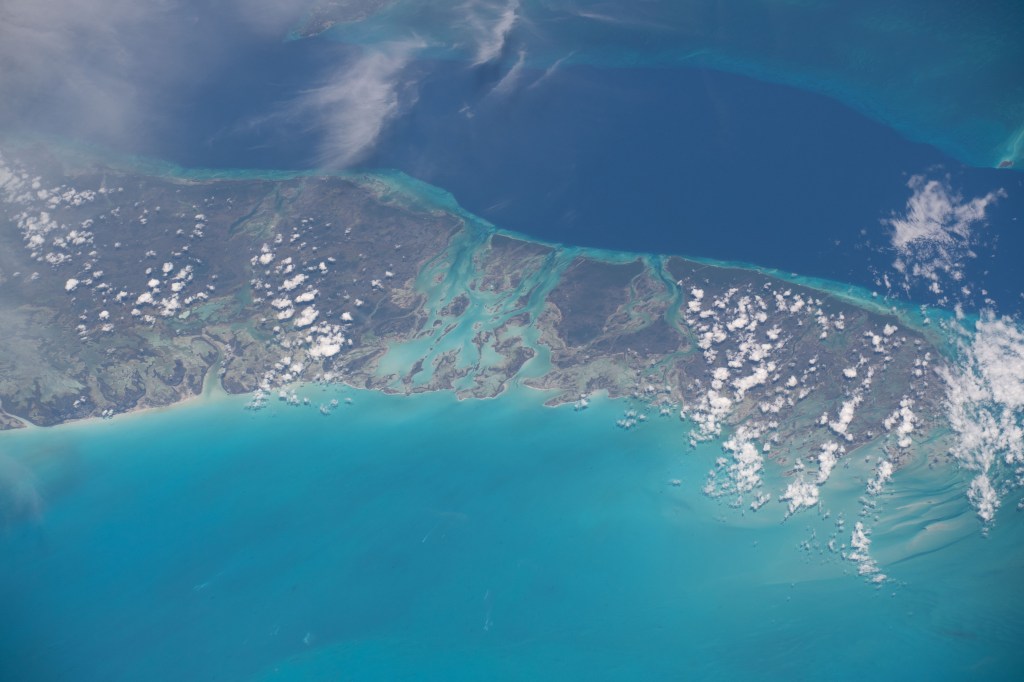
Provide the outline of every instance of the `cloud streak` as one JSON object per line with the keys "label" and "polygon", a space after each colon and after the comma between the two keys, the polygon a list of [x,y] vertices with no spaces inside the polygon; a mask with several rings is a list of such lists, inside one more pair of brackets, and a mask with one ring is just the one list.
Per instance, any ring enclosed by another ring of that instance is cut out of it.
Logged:
{"label": "cloud streak", "polygon": [[519,17],[520,0],[510,0],[503,5],[495,5],[481,2],[471,3],[467,6],[468,23],[476,43],[473,65],[477,66],[491,62],[500,57],[504,50],[507,40]]}
{"label": "cloud streak", "polygon": [[493,88],[490,94],[498,96],[506,95],[515,90],[521,79],[526,59],[526,50],[520,50],[516,61],[509,70]]}
{"label": "cloud streak", "polygon": [[305,120],[308,126],[320,132],[322,137],[318,163],[323,167],[345,167],[357,162],[371,150],[389,121],[396,117],[414,98],[413,86],[403,78],[403,73],[416,51],[426,46],[423,41],[412,40],[379,45],[329,74],[322,85],[301,95],[281,112],[284,117]]}

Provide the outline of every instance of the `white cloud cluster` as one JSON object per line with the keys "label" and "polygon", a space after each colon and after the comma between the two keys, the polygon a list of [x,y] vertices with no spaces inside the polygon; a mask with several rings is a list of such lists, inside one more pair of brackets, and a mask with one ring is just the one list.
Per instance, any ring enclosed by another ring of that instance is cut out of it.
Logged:
{"label": "white cloud cluster", "polygon": [[963,279],[962,268],[968,259],[975,257],[974,248],[977,242],[975,227],[984,224],[988,208],[1007,193],[1001,189],[967,200],[951,187],[949,180],[928,179],[922,175],[913,175],[907,183],[912,192],[902,215],[894,215],[885,222],[891,229],[891,244],[898,256],[893,266],[905,275],[908,282],[925,281],[934,293],[943,294],[943,280],[947,278],[957,282]]}
{"label": "white cloud cluster", "polygon": [[892,463],[888,460],[882,460],[879,461],[875,468],[874,475],[868,480],[866,488],[869,495],[878,495],[883,491],[884,487],[892,478],[895,469]]}
{"label": "white cloud cluster", "polygon": [[923,175],[914,175],[907,184],[913,193],[907,204],[907,210],[905,216],[892,218],[888,223],[893,227],[892,244],[897,250],[906,251],[913,243],[924,242],[948,243],[957,238],[968,239],[973,225],[984,219],[987,206],[996,200],[998,193],[993,193],[964,202],[961,196],[953,192],[948,183],[937,180],[927,180]]}
{"label": "white cloud cluster", "polygon": [[845,452],[844,448],[834,441],[830,441],[822,444],[820,453],[818,455],[819,472],[817,482],[819,485],[823,484],[827,481],[839,458]]}
{"label": "white cloud cluster", "polygon": [[[878,433],[879,407],[884,405],[889,439],[902,450],[910,447],[920,419],[913,409],[920,383],[925,388],[932,360],[930,353],[916,351],[888,318],[861,330],[862,321],[848,310],[825,301],[802,289],[776,288],[770,283],[748,288],[716,286],[711,278],[702,280],[680,279],[675,284],[687,295],[678,309],[694,336],[705,363],[704,372],[694,372],[680,402],[680,417],[691,422],[690,445],[728,434],[701,490],[713,498],[729,498],[731,506],[758,510],[773,498],[786,506],[785,517],[816,509],[828,517],[826,486],[841,466],[847,448],[887,436]],[[819,390],[826,408],[816,422],[823,438],[816,444],[794,438],[791,424],[800,409],[800,403]],[[900,400],[876,381],[900,356],[905,359],[913,389]],[[882,459],[868,476],[866,508],[877,504],[871,497],[880,494],[895,474],[898,460]],[[840,350],[827,343],[813,356],[791,350],[794,334],[819,339],[847,335]],[[779,490],[768,490],[776,484],[765,474],[771,457],[779,465],[792,462],[791,476]],[[867,530],[856,535],[863,546],[856,559],[872,580],[883,579],[866,553]],[[923,400],[919,409],[923,419],[930,403]]]}
{"label": "white cloud cluster", "polygon": [[986,474],[982,473],[974,477],[969,486],[967,494],[968,499],[975,508],[978,516],[983,522],[988,523],[993,521],[997,510],[1000,505],[999,496],[993,487],[989,478]]}
{"label": "white cloud cluster", "polygon": [[849,431],[849,427],[855,415],[856,409],[862,401],[862,397],[859,393],[848,399],[843,402],[835,420],[828,421],[827,414],[823,416],[823,420],[827,421],[828,426],[837,434],[846,438],[852,441],[852,435]]}
{"label": "white cloud cluster", "polygon": [[991,522],[999,505],[998,495],[992,481],[994,475],[1011,483],[1024,463],[1024,332],[1011,318],[985,313],[976,324],[974,334],[970,341],[961,344],[959,364],[939,370],[945,381],[947,417],[956,436],[951,452],[962,466],[976,473],[967,495],[983,522]]}
{"label": "white cloud cluster", "polygon": [[[709,471],[703,492],[713,498],[735,493],[737,502],[742,502],[744,493],[752,493],[761,488],[764,459],[755,441],[761,434],[755,429],[740,426],[722,445],[723,450],[730,456],[717,458],[714,469]],[[765,504],[772,497],[766,493],[760,493],[751,501],[750,508],[755,511]]]}
{"label": "white cloud cluster", "polygon": [[897,446],[902,449],[908,448],[913,442],[911,436],[914,430],[917,418],[912,409],[914,402],[911,398],[905,396],[900,403],[900,407],[894,411],[882,422],[888,432],[894,429],[898,438]]}
{"label": "white cloud cluster", "polygon": [[880,583],[886,580],[887,576],[879,571],[878,565],[870,555],[870,548],[871,544],[870,531],[861,521],[857,521],[850,540],[850,552],[846,555],[847,559],[856,563],[858,568],[858,573],[873,583]]}
{"label": "white cloud cluster", "polygon": [[819,487],[813,483],[808,481],[800,473],[795,480],[789,483],[785,491],[782,496],[783,501],[789,501],[787,514],[791,515],[802,508],[810,508],[818,504],[819,500]]}
{"label": "white cloud cluster", "polygon": [[762,483],[760,475],[763,466],[763,459],[758,451],[757,446],[750,440],[756,435],[741,427],[734,436],[723,444],[723,448],[731,453],[734,461],[729,466],[730,476],[734,481],[737,492],[749,492]]}

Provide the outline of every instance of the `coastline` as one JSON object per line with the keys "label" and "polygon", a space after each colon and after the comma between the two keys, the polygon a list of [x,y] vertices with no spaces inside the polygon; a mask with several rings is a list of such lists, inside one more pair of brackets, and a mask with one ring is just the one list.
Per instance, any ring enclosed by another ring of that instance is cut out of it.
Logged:
{"label": "coastline", "polygon": [[[635,396],[641,386],[630,377],[644,368],[641,356],[631,357],[630,345],[653,348],[682,334],[681,345],[648,352],[645,357],[671,358],[693,353],[695,317],[685,331],[678,320],[693,292],[710,280],[722,286],[724,301],[732,295],[724,290],[735,283],[791,286],[805,297],[826,299],[826,305],[895,320],[914,335],[933,334],[912,304],[876,298],[870,291],[843,283],[802,277],[755,265],[704,258],[619,251],[549,242],[500,228],[462,208],[450,193],[397,171],[346,173],[207,170],[189,170],[151,160],[132,158],[97,158],[73,148],[68,163],[61,148],[51,162],[74,166],[70,177],[88,177],[120,168],[116,183],[162,179],[174,186],[182,182],[200,192],[226,184],[239,193],[261,191],[292,193],[300,201],[307,184],[312,197],[322,196],[331,179],[348,184],[364,204],[402,213],[425,234],[425,250],[415,251],[393,284],[374,279],[375,311],[384,303],[395,309],[394,321],[413,316],[404,331],[370,329],[370,343],[339,354],[343,364],[356,361],[354,372],[291,371],[292,361],[274,363],[296,340],[273,336],[252,300],[260,268],[236,277],[234,303],[239,308],[215,324],[193,318],[182,324],[170,317],[171,326],[151,336],[169,349],[182,326],[188,327],[194,353],[203,355],[204,374],[200,394],[247,395],[268,384],[258,376],[274,375],[264,394],[315,380],[334,381],[394,394],[451,391],[458,399],[496,397],[516,384],[543,391],[547,405],[565,404],[602,389],[612,397]],[[606,344],[596,354],[610,360],[605,365],[593,364],[588,345],[568,341],[564,334],[573,325],[584,325],[587,338]],[[167,384],[158,401],[195,389],[198,368],[184,369],[188,382]],[[411,345],[425,349],[425,356],[389,358],[389,370],[382,369],[380,362],[397,348]],[[163,408],[196,399],[195,394],[159,405],[116,409],[118,415]],[[385,270],[392,253],[377,245],[369,266]],[[607,295],[612,301],[599,311],[588,312],[589,300]],[[669,323],[645,337],[637,335],[659,316]],[[468,352],[480,352],[477,370],[462,365]],[[522,372],[524,366],[536,367],[538,361],[546,368],[543,376]],[[484,353],[484,334],[494,337],[494,352]],[[472,386],[473,371],[491,374]],[[434,379],[432,366],[443,367],[447,375]],[[22,148],[55,143],[35,141],[22,142]],[[338,286],[325,277],[320,280],[319,288]],[[340,328],[332,327],[323,338],[336,338]],[[320,255],[305,268],[320,260],[320,272],[328,271]],[[219,376],[234,361],[235,374]],[[560,365],[544,358],[561,353]],[[220,226],[230,239],[235,227]],[[418,359],[420,369],[403,363]],[[633,285],[646,293],[635,297]],[[232,223],[249,219],[253,211]],[[681,375],[683,382],[698,378]],[[62,423],[76,420],[62,415]],[[301,238],[295,231],[290,242]]]}
{"label": "coastline", "polygon": [[1009,30],[1024,19],[1024,0],[994,0],[993,5],[755,0],[740,4],[553,0],[308,0],[305,10],[288,3],[178,3],[109,7],[16,0],[0,7],[0,55],[16,72],[0,75],[0,122],[0,534],[0,679],[124,682],[361,680],[499,682],[736,680],[1013,679],[1024,663],[1024,274],[1024,175],[1024,81],[1024,46]]}
{"label": "coastline", "polygon": [[249,393],[234,394],[227,391],[216,377],[216,371],[211,371],[208,375],[201,393],[192,395],[171,403],[160,405],[149,405],[138,407],[122,412],[117,412],[109,416],[90,416],[69,419],[53,425],[37,425],[25,419],[14,417],[23,423],[22,427],[4,430],[0,430],[0,439],[5,438],[4,434],[39,432],[73,427],[84,428],[97,428],[108,423],[126,424],[131,418],[162,413],[173,410],[197,408],[217,403],[239,401]]}
{"label": "coastline", "polygon": [[[133,424],[128,415],[188,414],[191,410],[268,408],[272,415],[298,404],[313,422],[339,406],[336,397],[350,390],[396,400],[421,395],[460,405],[491,397],[580,412],[595,398],[610,418],[604,428],[631,431],[650,419],[702,454],[715,453],[701,492],[759,523],[810,509],[822,515],[821,494],[856,511],[872,508],[895,472],[931,451],[917,447],[944,418],[943,395],[928,385],[941,356],[913,306],[876,300],[866,289],[743,263],[568,246],[498,228],[461,208],[450,193],[394,171],[348,174],[207,172],[204,180],[131,175],[101,176],[109,215],[130,206],[133,214],[108,226],[111,240],[143,225],[170,235],[180,222],[195,223],[193,235],[138,256],[151,280],[142,294],[125,294],[148,312],[156,290],[171,289],[182,262],[194,259],[183,277],[202,272],[213,278],[194,283],[218,294],[209,303],[161,317],[151,313],[148,327],[122,316],[130,334],[125,358],[158,370],[122,384],[141,391],[120,400],[177,400],[116,411],[117,425]],[[59,435],[101,429],[115,390],[105,383],[79,404],[82,388],[47,414],[61,416]],[[69,269],[48,282],[70,315],[83,320],[107,310],[106,290],[89,289]],[[856,570],[874,585],[888,580],[867,552],[860,552]],[[122,358],[108,352],[107,376],[122,377]],[[822,489],[837,463],[850,473]],[[842,525],[827,529],[836,544],[850,537]],[[97,167],[70,180],[96,181]],[[14,429],[30,438],[49,428]],[[75,352],[91,350],[77,337]],[[93,416],[69,418],[75,409]],[[775,511],[756,514],[771,501]],[[174,216],[159,206],[179,206]]]}
{"label": "coastline", "polygon": [[[364,388],[341,381],[332,383],[297,382],[282,388],[290,394],[296,393],[301,400],[308,397],[309,403],[289,404],[275,395],[264,407],[253,410],[250,406],[251,393],[230,394],[218,384],[215,389],[166,405],[141,407],[107,417],[92,416],[69,420],[49,426],[40,426],[28,423],[22,428],[0,430],[0,446],[26,439],[72,436],[77,433],[130,426],[169,415],[179,417],[212,409],[227,410],[241,420],[247,413],[253,418],[274,418],[277,414],[299,411],[312,416],[319,411],[320,400],[348,398],[357,403],[366,396],[378,396],[384,400],[409,401],[410,409],[418,401],[444,400],[451,404],[495,402],[502,400],[510,401],[512,409],[532,408],[546,411],[562,409],[568,415],[578,412],[569,409],[569,403],[549,404],[543,397],[551,391],[518,383],[497,395],[485,398],[458,395],[455,391],[442,390],[405,394],[394,391]],[[613,404],[627,406],[632,403],[627,396],[612,397],[603,392],[593,394],[588,400],[590,405]],[[333,413],[350,406],[340,405],[321,418],[327,420],[346,417]]]}
{"label": "coastline", "polygon": [[73,163],[83,164],[78,168],[71,166],[72,173],[105,168],[127,174],[136,174],[177,182],[226,182],[246,180],[274,181],[303,179],[334,178],[350,181],[364,186],[383,185],[393,192],[398,192],[415,205],[456,215],[473,228],[565,252],[570,252],[613,263],[630,261],[639,258],[667,259],[674,257],[714,267],[747,270],[810,288],[879,313],[896,313],[906,317],[905,324],[920,324],[913,319],[922,306],[952,317],[955,313],[930,302],[896,299],[861,286],[827,278],[810,277],[754,263],[681,253],[663,253],[623,251],[562,243],[503,228],[465,209],[450,192],[395,169],[378,169],[349,171],[325,169],[281,170],[233,168],[190,168],[147,156],[121,154],[92,145],[40,135],[13,141],[0,134],[0,148],[38,145],[55,150],[60,159],[67,153]]}

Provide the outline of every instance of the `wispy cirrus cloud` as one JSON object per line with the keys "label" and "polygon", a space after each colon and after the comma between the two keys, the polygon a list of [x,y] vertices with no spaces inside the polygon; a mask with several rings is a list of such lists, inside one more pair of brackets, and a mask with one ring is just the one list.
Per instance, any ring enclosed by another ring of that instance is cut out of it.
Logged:
{"label": "wispy cirrus cloud", "polygon": [[[192,117],[212,125],[199,131],[210,145],[225,149],[238,142],[221,138],[253,132],[255,141],[247,149],[272,148],[267,139],[291,135],[305,136],[295,148],[314,138],[320,142],[314,163],[338,168],[356,163],[371,149],[389,122],[400,116],[415,99],[416,86],[407,67],[423,45],[413,24],[359,50],[324,48],[322,57],[338,56],[333,66],[325,69],[319,78],[297,73],[292,84],[307,88],[287,96],[292,100],[244,114],[246,120],[217,119],[225,114],[212,109],[204,97],[238,67],[239,56],[262,50],[285,37],[315,0],[222,0],[213,4],[196,0],[155,0],[143,4],[132,0],[9,0],[0,3],[0,131],[56,132],[64,136],[142,153],[166,153],[166,139],[191,140],[182,122]],[[520,0],[465,0],[436,8],[455,33],[433,39],[432,47],[464,52],[471,67],[495,63],[507,56],[510,33],[523,21]],[[498,95],[520,86],[525,56],[523,52],[497,88]],[[261,123],[283,124],[272,130],[257,130]]]}
{"label": "wispy cirrus cloud", "polygon": [[417,51],[426,46],[425,42],[414,39],[377,45],[326,74],[319,86],[306,91],[274,113],[260,120],[259,124],[283,118],[298,121],[320,136],[317,164],[322,167],[343,168],[359,161],[371,150],[389,122],[415,101],[415,82],[406,78],[405,70]]}
{"label": "wispy cirrus cloud", "polygon": [[510,34],[519,19],[520,0],[512,0],[502,3],[485,2],[480,0],[474,0],[464,6],[465,20],[475,44],[475,49],[473,61],[474,66],[491,62],[501,57]]}
{"label": "wispy cirrus cloud", "polygon": [[520,50],[516,61],[492,89],[490,94],[498,96],[506,95],[516,89],[521,79],[526,59],[526,50]]}

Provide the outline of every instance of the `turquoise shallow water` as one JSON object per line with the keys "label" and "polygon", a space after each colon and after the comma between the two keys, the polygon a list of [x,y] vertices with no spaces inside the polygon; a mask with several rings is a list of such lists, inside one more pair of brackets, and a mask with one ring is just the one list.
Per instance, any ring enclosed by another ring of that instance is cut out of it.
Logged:
{"label": "turquoise shallow water", "polygon": [[[955,472],[917,464],[897,474],[894,490],[869,519],[874,529],[873,553],[892,580],[875,589],[856,575],[856,566],[823,547],[838,515],[856,507],[862,486],[833,476],[829,519],[812,510],[782,522],[784,505],[776,502],[746,515],[699,493],[718,448],[687,449],[677,420],[656,418],[629,432],[614,427],[624,404],[598,399],[587,411],[542,408],[539,394],[519,390],[496,400],[457,402],[449,395],[394,397],[347,390],[306,388],[314,405],[332,395],[353,398],[326,418],[313,407],[274,405],[257,414],[241,409],[242,399],[219,399],[106,421],[0,435],[6,527],[0,536],[1,678],[5,680],[355,680],[730,679],[1007,678],[1024,660],[1016,643],[1023,633],[1024,522],[1008,509],[986,539],[980,535]],[[13,501],[29,499],[38,494],[38,511]]]}

